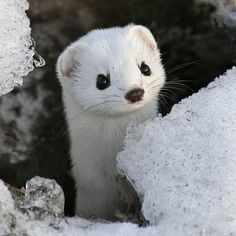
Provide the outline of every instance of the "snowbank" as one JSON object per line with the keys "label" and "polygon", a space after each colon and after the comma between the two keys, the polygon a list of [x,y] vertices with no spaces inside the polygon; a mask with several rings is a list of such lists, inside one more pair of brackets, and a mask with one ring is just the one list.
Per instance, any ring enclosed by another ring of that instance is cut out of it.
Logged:
{"label": "snowbank", "polygon": [[[125,173],[137,190],[143,203],[143,214],[150,221],[151,225],[145,228],[140,228],[136,225],[129,223],[115,223],[88,221],[78,217],[72,218],[63,218],[53,213],[42,219],[25,213],[36,209],[28,207],[26,211],[17,210],[6,186],[0,181],[0,235],[9,234],[37,236],[46,235],[67,235],[106,236],[110,235],[119,236],[127,235],[132,236],[180,236],[215,235],[223,236],[236,234],[236,144],[236,67],[224,74],[206,88],[175,106],[170,114],[163,118],[158,118],[145,124],[131,127],[128,131],[124,151],[119,154],[118,163],[120,170]],[[61,201],[61,192],[54,182],[43,181],[49,188],[49,195]],[[49,207],[42,202],[38,204],[38,195],[33,200],[33,204],[28,201],[26,206],[42,207],[48,212],[57,210],[59,208]],[[41,186],[36,180],[37,185],[41,190]],[[52,198],[50,205],[55,201]],[[40,200],[47,201],[44,197]],[[28,183],[28,187],[33,186]]]}
{"label": "snowbank", "polygon": [[158,225],[158,234],[163,235],[232,235],[236,235],[236,127],[236,67],[197,93],[173,107],[172,112],[164,118],[160,117],[143,125],[134,126],[128,130],[128,135],[125,142],[125,149],[118,157],[118,165],[135,187],[143,202],[143,213],[146,219],[152,223]]}
{"label": "snowbank", "polygon": [[0,96],[12,90],[14,86],[22,84],[22,77],[27,75],[31,71],[33,70],[34,66],[42,66],[45,62],[37,55],[35,55],[34,45],[30,35],[31,32],[29,20],[24,12],[28,9],[28,2],[25,0],[0,0],[0,43],[1,41],[0,50]]}

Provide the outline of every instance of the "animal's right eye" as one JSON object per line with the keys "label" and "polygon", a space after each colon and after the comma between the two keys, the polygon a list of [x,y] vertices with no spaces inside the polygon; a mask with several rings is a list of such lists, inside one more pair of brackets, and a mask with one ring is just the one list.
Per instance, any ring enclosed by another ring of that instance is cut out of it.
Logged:
{"label": "animal's right eye", "polygon": [[99,90],[103,90],[109,87],[110,85],[110,80],[109,76],[106,76],[102,74],[99,74],[97,77],[97,81],[96,86]]}
{"label": "animal's right eye", "polygon": [[144,62],[143,61],[140,67],[140,70],[142,74],[146,76],[150,76],[151,74],[151,70],[149,66]]}

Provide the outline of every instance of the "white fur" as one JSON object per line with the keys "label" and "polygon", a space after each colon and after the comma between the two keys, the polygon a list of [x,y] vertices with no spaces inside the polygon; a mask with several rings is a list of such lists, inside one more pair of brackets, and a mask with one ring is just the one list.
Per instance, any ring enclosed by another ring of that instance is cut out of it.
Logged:
{"label": "white fur", "polygon": [[[158,94],[165,81],[165,74],[161,63],[159,51],[154,38],[148,29],[142,26],[129,25],[125,27],[118,27],[92,31],[68,47],[61,55],[58,60],[57,68],[58,76],[62,86],[65,111],[69,128],[71,145],[72,171],[76,184],[77,195],[76,202],[76,213],[85,217],[94,216],[109,219],[114,217],[115,211],[124,209],[124,205],[120,200],[115,180],[115,176],[117,172],[116,163],[116,157],[118,152],[122,149],[127,125],[131,122],[139,123],[155,117],[157,113],[157,100]],[[142,101],[134,104],[129,104],[124,95],[133,88],[143,88],[145,91],[144,97]],[[111,86],[103,90],[96,89],[96,79],[98,74],[110,74]],[[144,76],[140,71],[139,66],[143,61],[150,67],[152,72],[151,76]]]}

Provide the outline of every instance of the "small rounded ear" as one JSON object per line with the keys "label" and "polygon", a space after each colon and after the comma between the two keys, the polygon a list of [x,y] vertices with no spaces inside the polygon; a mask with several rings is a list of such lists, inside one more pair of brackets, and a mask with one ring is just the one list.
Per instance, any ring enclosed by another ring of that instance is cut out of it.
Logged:
{"label": "small rounded ear", "polygon": [[73,44],[66,49],[60,56],[58,59],[57,64],[57,71],[59,74],[60,75],[64,77],[72,77],[75,71],[75,70],[79,65],[79,61],[85,48],[85,45],[84,45],[80,43],[75,43],[77,44]]}
{"label": "small rounded ear", "polygon": [[133,35],[140,38],[144,43],[145,43],[153,50],[157,48],[157,44],[154,37],[148,28],[145,27],[141,25],[134,25],[130,27],[129,33],[133,36]]}

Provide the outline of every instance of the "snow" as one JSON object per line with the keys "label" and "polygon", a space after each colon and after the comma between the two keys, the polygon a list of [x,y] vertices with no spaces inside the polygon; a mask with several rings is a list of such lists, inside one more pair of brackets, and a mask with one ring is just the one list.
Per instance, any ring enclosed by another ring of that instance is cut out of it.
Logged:
{"label": "snow", "polygon": [[134,186],[143,202],[142,210],[145,218],[152,224],[158,225],[158,231],[160,235],[229,235],[236,235],[236,144],[236,67],[218,78],[207,87],[187,99],[182,100],[180,104],[174,106],[171,113],[165,117],[160,117],[143,125],[129,127],[125,145],[125,150],[118,155],[118,168],[126,174],[128,178]]}
{"label": "snow", "polygon": [[11,213],[13,213],[14,215],[15,211],[13,205],[13,200],[11,197],[10,193],[5,185],[0,181],[0,219],[0,235],[3,235],[3,233],[7,233],[7,231],[11,222]]}
{"label": "snow", "polygon": [[29,20],[24,12],[28,9],[28,2],[25,0],[0,0],[0,40],[1,44],[0,51],[0,96],[10,91],[17,85],[21,85],[23,81],[22,77],[27,75],[36,65],[36,67],[44,65],[43,59],[38,56],[35,52],[34,48],[34,44],[30,36],[31,31],[30,24]]}
{"label": "snow", "polygon": [[[132,236],[212,236],[236,235],[236,171],[236,80],[236,67],[222,75],[207,87],[173,107],[172,112],[164,118],[160,117],[140,125],[132,124],[127,133],[124,150],[118,156],[118,165],[121,172],[125,174],[135,187],[143,203],[142,210],[144,215],[150,222],[150,226],[143,228],[131,223],[112,223],[99,221],[86,220],[78,217],[70,218],[57,217],[53,216],[42,220],[36,220],[17,210],[6,186],[0,180],[0,235],[5,235],[11,233],[36,236],[47,235],[58,235],[115,236],[127,235]],[[50,190],[53,185],[57,191],[54,193],[60,193],[54,182],[45,181]],[[41,187],[36,178],[36,186]],[[41,202],[35,206],[45,206]],[[33,185],[27,184],[28,187]]]}

